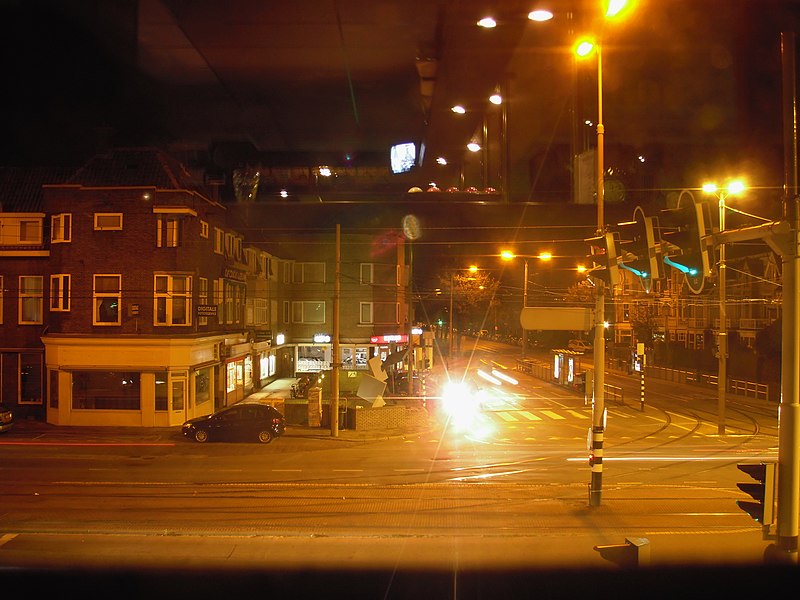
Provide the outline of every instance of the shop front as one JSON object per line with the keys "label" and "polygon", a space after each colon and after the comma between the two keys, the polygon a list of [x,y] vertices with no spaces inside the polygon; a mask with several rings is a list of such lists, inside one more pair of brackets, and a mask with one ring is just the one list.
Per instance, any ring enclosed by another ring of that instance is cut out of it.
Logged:
{"label": "shop front", "polygon": [[254,382],[253,377],[253,359],[250,342],[244,342],[223,347],[223,353],[226,357],[224,361],[225,383],[224,406],[229,406],[242,400],[253,391]]}
{"label": "shop front", "polygon": [[176,426],[188,419],[214,412],[213,391],[215,384],[216,350],[221,342],[213,337],[188,340],[92,338],[44,336],[47,392],[46,418],[48,423],[59,425],[128,426]]}

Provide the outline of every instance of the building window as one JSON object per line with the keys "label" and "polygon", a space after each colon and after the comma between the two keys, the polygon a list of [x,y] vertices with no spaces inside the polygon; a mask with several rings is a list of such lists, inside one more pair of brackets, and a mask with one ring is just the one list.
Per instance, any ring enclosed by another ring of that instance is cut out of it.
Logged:
{"label": "building window", "polygon": [[213,282],[213,298],[214,304],[217,308],[217,315],[218,323],[220,324],[224,323],[223,304],[223,288],[221,279],[214,279]]}
{"label": "building window", "polygon": [[19,224],[19,242],[23,243],[40,244],[42,241],[42,224],[40,220],[21,220]]}
{"label": "building window", "polygon": [[254,303],[254,317],[253,315],[254,324],[258,325],[269,324],[269,305],[267,299],[263,298],[255,298]]}
{"label": "building window", "polygon": [[294,301],[292,304],[292,322],[297,323],[318,324],[325,323],[325,302],[301,301]]}
{"label": "building window", "polygon": [[58,385],[59,379],[59,370],[49,370],[49,404],[50,408],[58,408],[59,404],[59,395],[58,391],[59,387]]}
{"label": "building window", "polygon": [[3,322],[3,316],[4,312],[3,307],[3,301],[4,279],[2,275],[0,275],[0,324],[4,323]]}
{"label": "building window", "polygon": [[283,323],[287,323],[287,324],[291,322],[291,305],[290,301],[283,301]]}
{"label": "building window", "polygon": [[122,230],[122,213],[94,213],[94,230]]}
{"label": "building window", "polygon": [[321,262],[310,262],[308,263],[296,263],[293,266],[292,281],[294,283],[325,283],[325,263]]}
{"label": "building window", "polygon": [[71,240],[71,219],[72,215],[69,213],[62,213],[64,214],[53,215],[51,218],[51,242],[55,243],[70,242]]}
{"label": "building window", "polygon": [[119,325],[121,314],[120,308],[121,302],[121,275],[94,275],[93,294],[94,307],[93,318],[93,325]]}
{"label": "building window", "polygon": [[364,324],[371,324],[373,321],[373,304],[370,302],[360,302],[359,323]]}
{"label": "building window", "polygon": [[[198,301],[200,305],[208,305],[209,292],[208,283],[208,278],[199,278],[199,282]],[[198,325],[208,325],[208,317],[198,317]]]}
{"label": "building window", "polygon": [[200,236],[207,239],[209,236],[209,225],[206,221],[200,220]]}
{"label": "building window", "polygon": [[361,263],[360,268],[360,284],[365,285],[372,284],[374,280],[373,277],[373,273],[374,271],[372,263]]}
{"label": "building window", "polygon": [[155,411],[168,411],[168,400],[169,396],[168,381],[168,371],[159,371],[155,373]]}
{"label": "building window", "polygon": [[43,384],[42,375],[43,355],[40,353],[21,353],[19,356],[19,371],[20,375],[19,396],[19,404],[42,404],[43,400]]}
{"label": "building window", "polygon": [[141,410],[140,394],[140,372],[107,371],[72,371],[72,410]]}
{"label": "building window", "polygon": [[244,286],[238,283],[224,280],[224,321],[220,321],[229,324],[242,324],[244,319],[244,301],[245,295],[244,290]]}
{"label": "building window", "polygon": [[223,254],[224,250],[224,231],[218,228],[214,228],[214,252],[218,254]]}
{"label": "building window", "polygon": [[65,312],[70,310],[71,275],[67,274],[56,274],[50,276],[50,310],[57,312]]}
{"label": "building window", "polygon": [[154,312],[156,325],[191,325],[191,307],[192,303],[191,296],[191,276],[178,275],[156,274],[154,285]]}
{"label": "building window", "polygon": [[157,218],[157,247],[178,247],[180,244],[181,234],[182,218],[171,215],[159,215]]}
{"label": "building window", "polygon": [[43,317],[43,276],[19,276],[19,324],[41,324]]}

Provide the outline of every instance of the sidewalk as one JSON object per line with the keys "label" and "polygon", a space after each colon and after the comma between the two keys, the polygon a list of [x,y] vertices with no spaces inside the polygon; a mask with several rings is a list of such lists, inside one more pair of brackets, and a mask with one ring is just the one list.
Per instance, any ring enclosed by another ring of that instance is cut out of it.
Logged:
{"label": "sidewalk", "polygon": [[[183,438],[180,426],[164,427],[85,426],[55,425],[32,419],[17,419],[12,429],[0,436],[0,442],[11,443],[21,437],[28,439],[35,437],[40,442],[62,442],[66,440],[80,440],[92,443],[104,443],[110,441],[164,443]],[[291,423],[286,425],[286,430],[282,438],[289,439],[323,440],[356,442],[377,441],[424,433],[428,428],[413,427],[374,429],[361,431],[340,427],[334,437],[329,426],[317,427]],[[304,404],[308,400],[291,398],[291,387],[296,378],[281,378],[246,396],[241,402],[254,401],[274,403],[283,414],[285,404]]]}
{"label": "sidewalk", "polygon": [[[333,436],[329,426],[315,427],[304,425],[287,423],[286,430],[284,437],[290,438],[295,437],[351,441],[365,441],[395,438],[423,433],[430,429],[410,426],[408,427],[359,430],[344,428],[340,423],[337,436]],[[267,402],[271,404],[304,404],[308,401],[302,398],[292,398],[291,387],[298,379],[290,377],[277,379],[247,396],[243,401],[252,401]]]}

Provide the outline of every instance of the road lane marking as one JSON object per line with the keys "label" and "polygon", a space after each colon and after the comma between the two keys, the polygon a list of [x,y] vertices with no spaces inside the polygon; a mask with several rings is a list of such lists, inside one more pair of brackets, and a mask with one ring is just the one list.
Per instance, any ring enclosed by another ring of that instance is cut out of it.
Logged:
{"label": "road lane marking", "polygon": [[519,414],[532,421],[542,421],[541,417],[538,416],[528,411],[520,411]]}
{"label": "road lane marking", "polygon": [[1,536],[0,537],[0,547],[11,541],[15,538],[16,538],[18,534],[14,533],[15,534],[5,534]]}
{"label": "road lane marking", "polygon": [[583,419],[589,419],[590,417],[584,413],[572,410],[567,410],[568,413],[578,418]]}
{"label": "road lane marking", "polygon": [[555,420],[564,420],[567,419],[563,416],[559,414],[549,410],[542,410],[541,413]]}

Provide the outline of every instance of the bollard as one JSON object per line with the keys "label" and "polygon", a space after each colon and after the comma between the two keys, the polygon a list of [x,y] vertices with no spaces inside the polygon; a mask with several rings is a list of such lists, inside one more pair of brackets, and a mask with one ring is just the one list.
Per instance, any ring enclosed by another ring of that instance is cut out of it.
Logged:
{"label": "bollard", "polygon": [[650,560],[650,551],[649,540],[645,538],[631,537],[633,538],[626,538],[624,544],[606,545],[600,545],[594,546],[594,550],[599,552],[601,557],[623,568],[635,568],[648,565]]}

